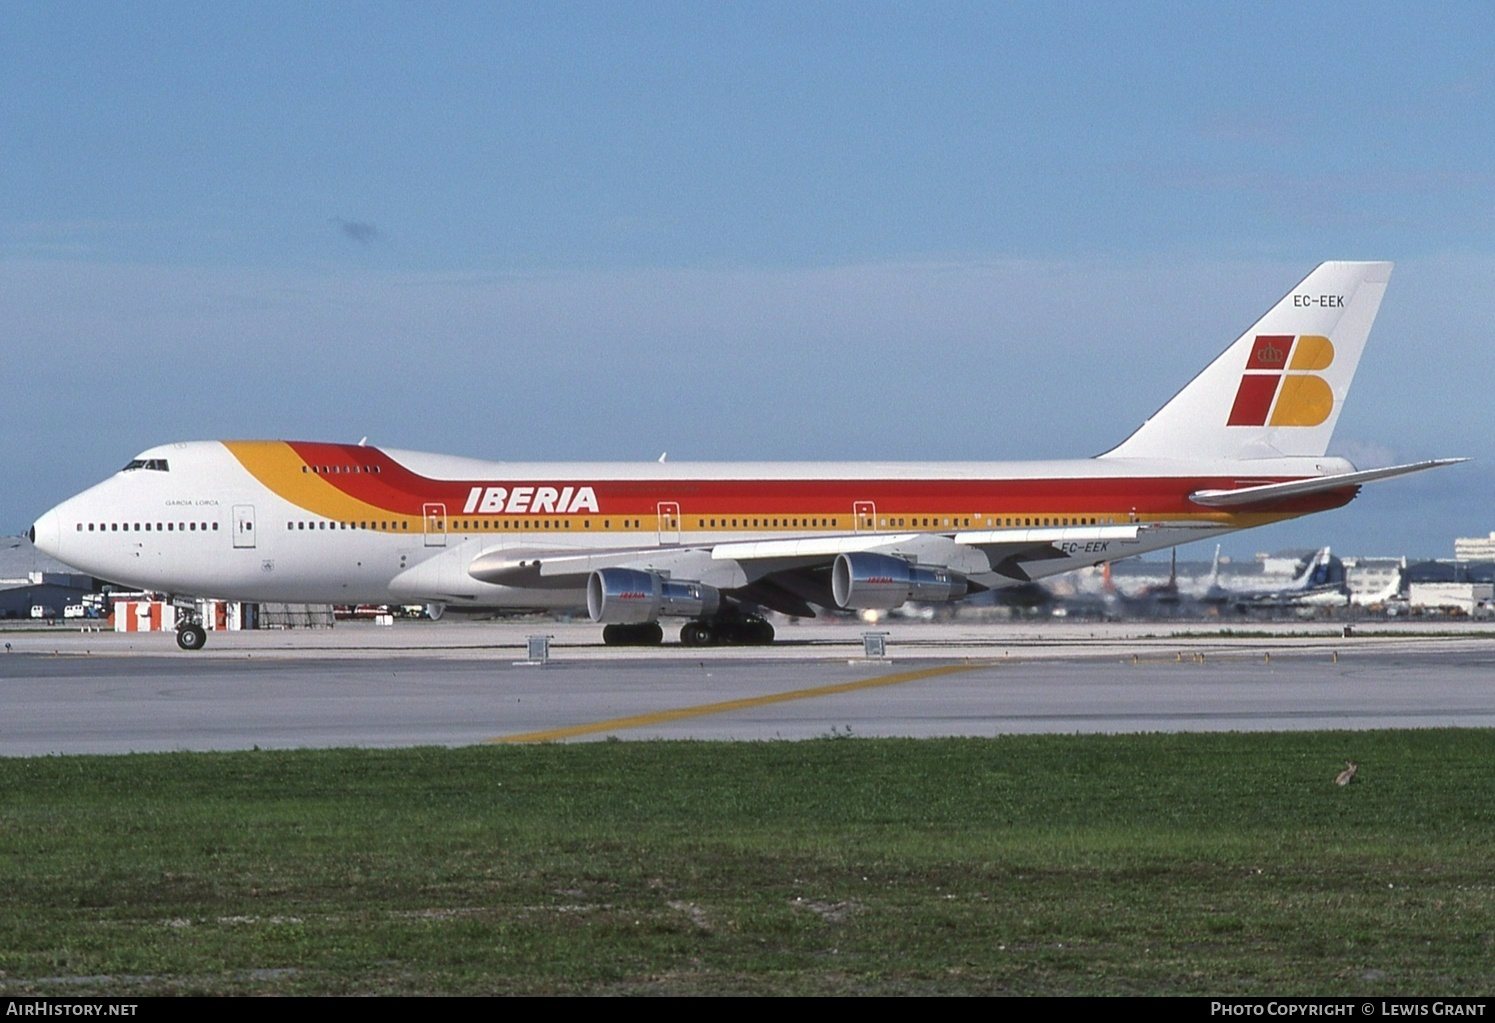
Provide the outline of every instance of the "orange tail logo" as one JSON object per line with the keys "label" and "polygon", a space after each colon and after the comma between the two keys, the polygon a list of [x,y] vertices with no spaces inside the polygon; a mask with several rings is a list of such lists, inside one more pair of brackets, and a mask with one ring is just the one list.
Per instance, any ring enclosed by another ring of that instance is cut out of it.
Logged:
{"label": "orange tail logo", "polygon": [[1333,409],[1333,394],[1327,382],[1315,372],[1328,368],[1334,360],[1334,347],[1326,336],[1257,335],[1226,425],[1231,426],[1317,426],[1326,421]]}

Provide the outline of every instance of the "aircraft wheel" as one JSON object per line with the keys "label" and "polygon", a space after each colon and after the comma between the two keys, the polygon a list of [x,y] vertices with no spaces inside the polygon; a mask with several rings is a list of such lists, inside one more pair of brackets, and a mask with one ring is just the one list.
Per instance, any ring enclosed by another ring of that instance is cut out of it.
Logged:
{"label": "aircraft wheel", "polygon": [[703,621],[689,621],[681,628],[680,637],[682,645],[693,647],[703,647],[713,645],[716,638],[711,625]]}
{"label": "aircraft wheel", "polygon": [[616,646],[657,646],[663,642],[663,629],[657,622],[640,624],[614,624],[605,626],[603,632],[603,641],[605,645]]}
{"label": "aircraft wheel", "polygon": [[757,616],[744,617],[746,618],[725,619],[715,623],[717,642],[738,645],[768,645],[773,642],[774,632],[772,625],[764,619]]}
{"label": "aircraft wheel", "polygon": [[178,646],[185,651],[196,651],[202,649],[206,642],[206,631],[199,625],[192,624],[184,626],[177,630],[176,639]]}

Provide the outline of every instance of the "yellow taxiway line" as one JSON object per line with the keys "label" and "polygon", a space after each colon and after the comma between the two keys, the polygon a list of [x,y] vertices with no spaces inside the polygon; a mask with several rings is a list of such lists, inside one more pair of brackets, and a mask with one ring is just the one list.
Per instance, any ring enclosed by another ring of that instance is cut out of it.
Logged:
{"label": "yellow taxiway line", "polygon": [[525,743],[548,742],[632,728],[644,727],[682,719],[754,708],[773,704],[835,695],[916,681],[975,669],[986,665],[965,663],[915,670],[850,682],[655,712],[560,728],[492,738],[489,743]]}

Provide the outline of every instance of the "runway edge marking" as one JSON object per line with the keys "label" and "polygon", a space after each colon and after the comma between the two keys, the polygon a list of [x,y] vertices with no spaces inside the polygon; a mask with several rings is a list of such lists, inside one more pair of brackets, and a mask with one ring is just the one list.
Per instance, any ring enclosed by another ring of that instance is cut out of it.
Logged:
{"label": "runway edge marking", "polygon": [[631,728],[643,727],[688,718],[754,708],[779,703],[836,695],[874,688],[894,685],[990,667],[986,664],[968,664],[962,663],[899,673],[851,682],[661,711],[554,729],[493,738],[487,741],[494,743],[533,743],[553,741]]}

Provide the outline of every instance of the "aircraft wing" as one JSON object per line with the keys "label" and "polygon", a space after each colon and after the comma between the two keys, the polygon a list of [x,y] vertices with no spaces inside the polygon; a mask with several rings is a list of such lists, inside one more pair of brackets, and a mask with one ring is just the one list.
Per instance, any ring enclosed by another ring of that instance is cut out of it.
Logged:
{"label": "aircraft wing", "polygon": [[1209,507],[1223,507],[1230,508],[1253,505],[1269,505],[1285,498],[1321,493],[1360,485],[1378,480],[1391,478],[1468,460],[1464,458],[1446,458],[1429,460],[1378,469],[1353,472],[1301,480],[1242,487],[1234,489],[1216,489],[1196,491],[1188,496],[1192,502]]}
{"label": "aircraft wing", "polygon": [[946,569],[966,578],[972,592],[1000,584],[1001,578],[1024,583],[1032,578],[1023,566],[1028,563],[1095,555],[1095,561],[1115,559],[1113,543],[1133,542],[1153,524],[1124,525],[994,529],[940,533],[911,532],[863,533],[673,546],[645,546],[590,549],[556,547],[494,550],[477,556],[469,565],[468,574],[481,581],[503,585],[542,588],[582,588],[591,572],[607,568],[625,568],[662,573],[714,586],[742,600],[805,617],[814,616],[811,604],[834,608],[830,585],[831,568],[839,554],[871,553],[901,558],[919,565]]}
{"label": "aircraft wing", "polygon": [[477,556],[468,568],[469,575],[481,581],[505,585],[523,585],[546,579],[551,586],[579,585],[590,572],[610,566],[658,570],[704,569],[707,561],[720,568],[733,563],[740,566],[743,583],[777,571],[831,564],[838,554],[864,552],[903,557],[973,575],[994,571],[1026,582],[1028,575],[1002,571],[1026,561],[1066,558],[1091,551],[1102,554],[1111,541],[1134,541],[1148,525],[1131,524],[1120,526],[1089,526],[999,529],[945,533],[862,533],[752,541],[727,541],[706,545],[646,546],[593,549],[555,547],[494,550]]}
{"label": "aircraft wing", "polygon": [[900,533],[854,534],[812,538],[720,543],[712,549],[713,559],[728,559],[755,566],[760,574],[830,563],[838,554],[863,552],[885,554],[946,568],[970,577],[993,572],[1023,582],[1031,578],[1020,566],[1024,562],[1059,559],[1107,551],[1111,542],[1134,541],[1148,525],[1130,524],[1121,526],[1088,526],[996,529],[942,533]]}

